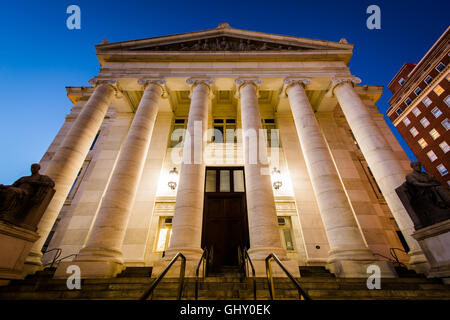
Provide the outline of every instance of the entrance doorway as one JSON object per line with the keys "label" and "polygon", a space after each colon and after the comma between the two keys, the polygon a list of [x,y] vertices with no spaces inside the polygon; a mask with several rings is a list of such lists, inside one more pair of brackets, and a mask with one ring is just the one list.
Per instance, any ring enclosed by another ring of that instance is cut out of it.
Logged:
{"label": "entrance doorway", "polygon": [[244,167],[206,167],[205,195],[202,234],[202,247],[207,249],[212,253],[207,272],[218,272],[226,267],[238,266],[238,247],[249,247],[249,235],[246,204],[244,174]]}

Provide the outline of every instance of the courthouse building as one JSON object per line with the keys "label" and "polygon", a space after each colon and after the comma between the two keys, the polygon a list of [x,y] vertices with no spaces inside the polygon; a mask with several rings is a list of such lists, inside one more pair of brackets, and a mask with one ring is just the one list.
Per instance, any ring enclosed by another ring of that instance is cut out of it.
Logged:
{"label": "courthouse building", "polygon": [[179,251],[187,257],[187,275],[191,277],[205,247],[214,252],[210,268],[216,270],[238,264],[238,247],[246,247],[259,275],[265,274],[264,259],[273,252],[293,274],[298,274],[298,266],[325,266],[339,277],[367,277],[367,266],[377,263],[385,277],[396,277],[395,271],[382,255],[389,257],[389,248],[404,248],[409,254],[399,253],[400,259],[416,271],[426,271],[427,262],[418,244],[411,236],[413,224],[395,192],[410,169],[408,160],[375,105],[382,94],[382,86],[365,85],[347,68],[354,48],[344,39],[334,42],[240,30],[223,23],[214,29],[110,44],[105,40],[95,48],[102,68],[89,87],[67,87],[67,95],[74,106],[41,161],[42,172],[55,180],[56,193],[37,229],[41,237],[35,244],[25,263],[31,271],[52,260],[52,254],[42,254],[41,249],[62,248],[62,257],[70,256],[59,264],[55,277],[67,277],[66,269],[69,264],[79,264],[84,278],[113,277],[129,266],[153,266],[156,275]]}

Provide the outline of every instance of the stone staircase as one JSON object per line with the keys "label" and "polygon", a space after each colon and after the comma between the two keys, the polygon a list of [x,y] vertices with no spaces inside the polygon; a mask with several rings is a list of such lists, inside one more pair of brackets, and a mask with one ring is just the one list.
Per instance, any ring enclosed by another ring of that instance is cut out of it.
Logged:
{"label": "stone staircase", "polygon": [[[433,299],[446,300],[450,299],[450,286],[442,284],[439,280],[426,278],[413,272],[402,269],[397,270],[401,277],[396,279],[381,279],[381,290],[368,290],[366,286],[366,279],[351,279],[337,278],[322,267],[300,267],[301,278],[298,279],[304,289],[310,295],[313,300],[404,300]],[[68,290],[65,280],[52,279],[55,269],[46,269],[24,279],[12,281],[8,286],[0,287],[0,299],[4,300],[23,299],[41,300],[74,299],[119,299],[134,300],[140,297],[153,281],[150,277],[153,268],[129,267],[115,278],[109,279],[82,279],[81,284],[81,290]],[[237,269],[229,268],[199,280],[199,300],[253,300],[253,283],[251,279],[242,278]],[[275,299],[286,300],[298,300],[298,293],[293,284],[286,278],[275,278]],[[175,300],[178,284],[177,279],[162,279],[153,296],[153,300]],[[269,300],[268,286],[266,278],[256,278],[257,300]],[[183,299],[195,300],[195,279],[186,278]]]}

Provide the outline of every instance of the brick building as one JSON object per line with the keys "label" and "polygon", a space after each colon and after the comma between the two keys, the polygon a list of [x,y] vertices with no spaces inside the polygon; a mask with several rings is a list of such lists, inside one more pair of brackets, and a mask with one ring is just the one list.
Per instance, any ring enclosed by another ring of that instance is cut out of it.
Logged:
{"label": "brick building", "polygon": [[434,175],[440,182],[450,184],[450,176],[449,172],[450,166],[450,84],[450,71],[449,67],[450,57],[450,26],[441,36],[432,47],[418,63],[406,63],[389,83],[388,87],[394,95],[389,101],[390,107],[387,112],[390,119],[404,138],[407,143],[426,171]]}

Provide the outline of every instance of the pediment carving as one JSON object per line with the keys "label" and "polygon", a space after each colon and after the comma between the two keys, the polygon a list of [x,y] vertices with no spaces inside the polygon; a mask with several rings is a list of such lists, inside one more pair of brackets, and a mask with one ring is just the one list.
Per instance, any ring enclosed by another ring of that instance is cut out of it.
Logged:
{"label": "pediment carving", "polygon": [[217,36],[214,37],[164,44],[157,44],[136,48],[130,48],[130,50],[137,51],[262,51],[277,50],[275,51],[284,50],[309,50],[314,49],[305,47],[266,41],[226,36]]}

